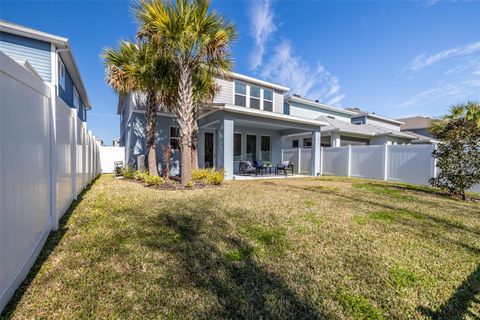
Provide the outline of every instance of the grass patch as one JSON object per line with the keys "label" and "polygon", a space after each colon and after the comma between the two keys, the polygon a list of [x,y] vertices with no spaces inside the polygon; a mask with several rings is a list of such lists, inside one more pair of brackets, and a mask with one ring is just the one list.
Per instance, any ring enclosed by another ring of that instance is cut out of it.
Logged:
{"label": "grass patch", "polygon": [[400,190],[396,189],[393,187],[386,184],[370,183],[357,183],[352,186],[357,189],[363,190],[379,195],[387,196],[393,199],[406,201],[407,200],[411,200],[413,196],[406,194]]}
{"label": "grass patch", "polygon": [[360,225],[365,225],[367,224],[367,220],[366,217],[359,215],[355,215],[353,216],[352,217],[353,221]]}
{"label": "grass patch", "polygon": [[343,306],[346,312],[354,319],[374,319],[378,320],[385,319],[382,314],[381,309],[375,306],[366,298],[359,294],[353,293],[344,288],[343,288],[338,295],[337,298]]}
{"label": "grass patch", "polygon": [[[189,191],[146,188],[141,184],[103,175],[82,194],[62,220],[59,230],[52,233],[27,279],[4,311],[4,318],[23,319],[39,318],[94,319],[114,318],[127,319],[170,318],[175,319],[378,319],[383,317],[395,319],[464,318],[478,313],[480,261],[480,218],[478,206],[429,193],[395,188],[399,195],[411,197],[410,201],[397,201],[388,193],[375,194],[368,190],[351,188],[361,180],[343,178],[330,181],[315,178],[275,179],[264,181],[231,181],[221,188],[208,188]],[[313,192],[307,188],[321,182],[322,187]],[[329,192],[338,187],[342,188],[342,192]]]}
{"label": "grass patch", "polygon": [[414,273],[406,268],[396,266],[391,268],[390,268],[389,272],[390,274],[390,278],[394,285],[399,289],[407,288],[409,287],[413,287],[416,283],[418,279],[418,276]]}

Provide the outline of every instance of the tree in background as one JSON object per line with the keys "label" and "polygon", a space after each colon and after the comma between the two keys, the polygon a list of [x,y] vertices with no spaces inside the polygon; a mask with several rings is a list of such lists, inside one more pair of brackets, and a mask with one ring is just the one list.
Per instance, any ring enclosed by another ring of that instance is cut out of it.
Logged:
{"label": "tree in background", "polygon": [[170,61],[158,55],[154,44],[142,41],[136,43],[131,41],[122,41],[118,49],[105,49],[102,55],[106,66],[106,80],[109,86],[113,88],[119,95],[125,95],[134,92],[145,95],[146,119],[146,144],[149,174],[158,176],[155,145],[156,115],[162,96],[168,88],[165,88],[165,78],[170,67]]}
{"label": "tree in background", "polygon": [[196,155],[196,140],[198,135],[197,120],[199,104],[195,103],[195,75],[206,74],[210,79],[216,76],[227,77],[234,63],[230,57],[230,44],[236,37],[236,28],[213,10],[209,10],[210,2],[205,0],[177,0],[176,2],[156,0],[140,0],[135,12],[140,24],[139,37],[148,39],[156,43],[160,56],[169,56],[176,65],[178,72],[178,87],[176,104],[172,105],[180,128],[181,144],[181,173],[182,184],[185,184],[191,180],[192,170],[192,162],[195,167],[196,159],[192,159],[192,155]]}
{"label": "tree in background", "polygon": [[431,178],[430,183],[434,186],[446,190],[452,194],[461,196],[462,200],[466,200],[466,196],[465,192],[474,185],[480,182],[480,104],[476,102],[468,102],[468,103],[455,106],[451,108],[451,113],[437,120],[433,121],[430,130],[434,137],[440,141],[437,148],[433,153],[433,157],[437,159],[437,166],[439,170],[437,177]]}

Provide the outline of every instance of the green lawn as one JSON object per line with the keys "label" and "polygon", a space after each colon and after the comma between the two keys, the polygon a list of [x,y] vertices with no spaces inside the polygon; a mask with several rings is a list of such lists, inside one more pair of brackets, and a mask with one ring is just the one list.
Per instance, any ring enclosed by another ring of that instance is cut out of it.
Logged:
{"label": "green lawn", "polygon": [[480,316],[480,203],[463,203],[435,193],[427,188],[382,183],[377,181],[341,178],[283,179],[256,181],[233,181],[220,188],[179,191],[164,191],[147,188],[135,182],[119,180],[105,174],[90,187],[62,221],[61,229],[52,235],[26,282],[6,310],[6,315],[15,318],[130,318],[195,319],[234,318],[299,319],[304,318],[363,319],[412,318],[475,319]]}

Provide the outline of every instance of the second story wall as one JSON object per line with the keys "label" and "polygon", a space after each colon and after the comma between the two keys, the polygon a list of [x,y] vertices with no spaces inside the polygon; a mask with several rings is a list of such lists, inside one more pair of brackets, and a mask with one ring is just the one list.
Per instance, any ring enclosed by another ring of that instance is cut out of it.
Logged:
{"label": "second story wall", "polygon": [[333,117],[333,118],[347,122],[350,122],[350,116],[347,115],[340,112],[332,111],[334,110],[322,109],[322,108],[301,103],[292,101],[287,103],[285,109],[285,113],[293,116],[311,119],[317,119],[322,116],[329,117]]}
{"label": "second story wall", "polygon": [[283,113],[283,92],[267,86],[264,86],[242,80],[232,79],[228,80],[224,79],[216,79],[217,83],[220,87],[220,91],[213,100],[214,103],[226,104],[240,107],[244,107],[278,113]]}
{"label": "second story wall", "polygon": [[47,42],[36,40],[4,32],[0,32],[0,51],[4,52],[8,56],[15,60],[28,60],[35,70],[42,78],[46,82],[52,82],[51,71],[51,44]]}
{"label": "second story wall", "polygon": [[[82,121],[86,121],[86,112],[83,100],[78,93],[78,91],[75,87],[75,86],[70,74],[63,63],[60,57],[58,57],[58,65],[59,63],[58,70],[58,95],[68,106],[72,108],[76,108],[78,115]],[[77,105],[75,105],[75,95],[74,90],[76,90],[77,92],[76,96],[78,99]],[[61,79],[62,75],[61,76],[61,71],[62,67],[64,70],[64,80]]]}
{"label": "second story wall", "polygon": [[400,131],[400,125],[394,124],[387,121],[383,121],[379,119],[376,119],[368,117],[367,119],[367,123],[369,124],[378,126],[389,129],[393,131]]}

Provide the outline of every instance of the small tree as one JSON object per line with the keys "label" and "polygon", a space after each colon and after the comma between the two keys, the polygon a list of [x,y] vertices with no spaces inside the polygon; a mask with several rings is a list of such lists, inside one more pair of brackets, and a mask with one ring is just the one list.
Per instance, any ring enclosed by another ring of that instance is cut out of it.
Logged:
{"label": "small tree", "polygon": [[430,180],[431,185],[446,190],[452,194],[461,196],[462,200],[466,200],[466,196],[465,192],[474,185],[480,182],[480,104],[475,102],[468,103],[455,106],[451,108],[451,113],[433,122],[430,129],[434,137],[440,141],[437,149],[433,152],[433,156],[437,159],[438,175]]}

